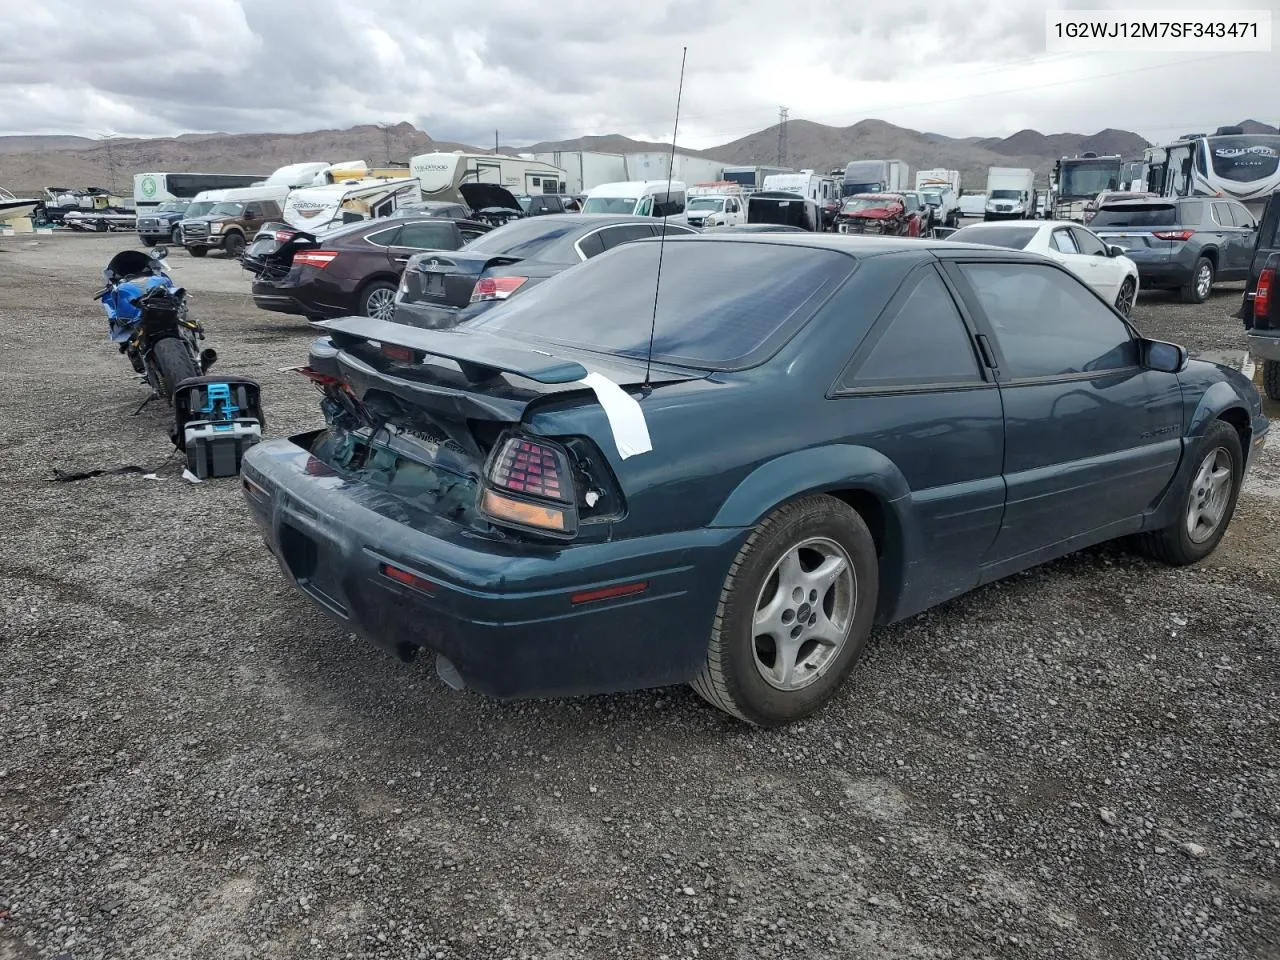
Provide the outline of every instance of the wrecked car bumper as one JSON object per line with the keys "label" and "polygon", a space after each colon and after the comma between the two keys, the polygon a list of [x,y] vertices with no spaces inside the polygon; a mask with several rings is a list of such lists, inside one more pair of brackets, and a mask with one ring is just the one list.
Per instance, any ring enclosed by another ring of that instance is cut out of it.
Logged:
{"label": "wrecked car bumper", "polygon": [[[410,509],[381,490],[343,479],[307,452],[311,435],[259,443],[245,457],[242,479],[252,515],[288,578],[337,622],[391,653],[422,647],[446,657],[469,689],[502,698],[605,693],[687,682],[701,670],[724,577],[749,530],[734,528],[702,529],[604,542],[542,546],[485,537],[447,518]],[[642,591],[613,598],[599,590],[642,583]],[[413,587],[387,574],[388,568],[412,574]]]}

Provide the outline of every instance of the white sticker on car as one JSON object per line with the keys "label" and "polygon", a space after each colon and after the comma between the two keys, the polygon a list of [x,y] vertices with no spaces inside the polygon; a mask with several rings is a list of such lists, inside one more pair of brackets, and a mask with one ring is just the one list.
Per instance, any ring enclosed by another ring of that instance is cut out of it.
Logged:
{"label": "white sticker on car", "polygon": [[592,389],[605,412],[620,457],[624,459],[651,451],[652,447],[645,417],[638,401],[610,379],[598,373],[593,372],[579,382]]}

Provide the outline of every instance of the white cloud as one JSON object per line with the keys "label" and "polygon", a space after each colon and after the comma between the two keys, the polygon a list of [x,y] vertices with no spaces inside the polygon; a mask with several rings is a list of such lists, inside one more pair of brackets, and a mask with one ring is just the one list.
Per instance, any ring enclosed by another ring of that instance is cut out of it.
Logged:
{"label": "white cloud", "polygon": [[[1124,128],[1154,139],[1251,117],[1276,124],[1280,55],[1045,54],[1044,2],[997,0],[898,0],[891,4],[820,0],[656,0],[624,8],[598,0],[563,0],[546,5],[504,0],[431,0],[427,3],[380,0],[103,0],[88,17],[82,0],[6,4],[0,46],[0,133],[170,135],[182,132],[298,131],[409,119],[440,139],[487,143],[497,127],[506,143],[610,133],[657,139],[669,136],[682,46],[688,46],[681,142],[703,148],[774,124],[780,102],[794,117],[841,125],[869,117],[954,136],[1004,136],[1028,126],[1047,132]],[[1159,9],[1205,7],[1193,0],[1176,0]],[[1137,6],[1142,0],[1116,0],[1112,8]]]}

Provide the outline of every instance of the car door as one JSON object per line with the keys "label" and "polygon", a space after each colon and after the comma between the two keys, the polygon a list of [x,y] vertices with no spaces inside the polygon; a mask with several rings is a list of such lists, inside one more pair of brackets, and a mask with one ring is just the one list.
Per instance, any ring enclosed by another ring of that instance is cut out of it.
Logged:
{"label": "car door", "polygon": [[245,236],[250,238],[254,237],[258,230],[265,221],[262,203],[254,201],[245,204],[242,216],[242,223]]}
{"label": "car door", "polygon": [[1257,222],[1253,216],[1243,205],[1235,201],[1226,201],[1225,203],[1232,222],[1238,232],[1235,241],[1237,253],[1231,275],[1231,279],[1246,279],[1251,261],[1257,234]]}
{"label": "car door", "polygon": [[949,288],[933,264],[922,264],[909,274],[861,343],[832,390],[832,402],[846,406],[851,442],[877,450],[898,468],[909,485],[913,533],[921,541],[909,578],[917,609],[976,586],[980,568],[999,531],[1004,504],[1003,456],[1004,424],[998,387],[979,359],[970,330]]}
{"label": "car door", "polygon": [[434,218],[430,220],[412,221],[403,224],[398,234],[386,249],[391,269],[399,274],[410,257],[425,250],[457,250],[462,246],[463,240],[458,227],[453,221]]}
{"label": "car door", "polygon": [[[1101,278],[1092,259],[1082,255],[1071,227],[1063,226],[1052,229],[1049,239],[1049,257],[1061,264],[1093,289],[1098,290],[1098,285]],[[1105,291],[1099,291],[1101,295],[1106,296]]]}
{"label": "car door", "polygon": [[1004,412],[1006,505],[1000,531],[987,562],[986,581],[1091,543],[1137,530],[1174,475],[1181,451],[1182,401],[1177,375],[1145,370],[1139,364],[1139,342],[1130,327],[1062,268],[1026,262],[956,262],[948,266],[985,340],[981,342],[996,369]]}
{"label": "car door", "polygon": [[1226,201],[1215,201],[1209,203],[1211,229],[1220,237],[1218,264],[1216,272],[1216,280],[1228,280],[1241,266],[1241,244],[1238,232]]}
{"label": "car door", "polygon": [[1109,303],[1114,303],[1118,295],[1120,286],[1126,275],[1124,262],[1109,256],[1106,244],[1088,229],[1076,226],[1070,229],[1081,258],[1087,258],[1090,275],[1096,276],[1096,282],[1090,285]]}

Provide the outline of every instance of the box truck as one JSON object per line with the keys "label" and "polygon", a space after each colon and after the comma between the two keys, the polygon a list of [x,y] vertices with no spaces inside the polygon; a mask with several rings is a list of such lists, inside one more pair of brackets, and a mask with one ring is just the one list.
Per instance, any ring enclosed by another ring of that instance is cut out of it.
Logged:
{"label": "box truck", "polygon": [[1015,168],[993,167],[988,170],[987,199],[983,215],[985,221],[1034,219],[1035,194],[1034,190],[1035,172],[1028,168]]}

